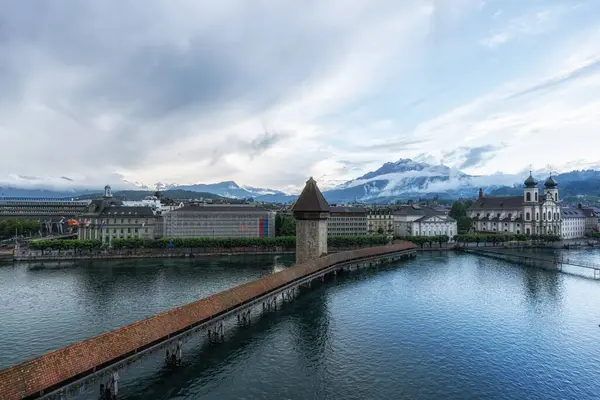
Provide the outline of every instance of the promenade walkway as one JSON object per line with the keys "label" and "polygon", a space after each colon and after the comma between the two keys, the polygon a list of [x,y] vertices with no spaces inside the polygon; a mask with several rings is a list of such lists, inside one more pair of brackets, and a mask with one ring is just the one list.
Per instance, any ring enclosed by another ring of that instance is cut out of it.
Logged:
{"label": "promenade walkway", "polygon": [[[158,346],[201,326],[209,327],[226,317],[249,313],[254,305],[262,304],[263,308],[279,296],[294,294],[297,287],[329,273],[336,273],[340,269],[368,266],[415,255],[415,246],[408,242],[401,242],[392,245],[368,248],[332,254],[316,259],[202,299],[74,344],[0,371],[0,400],[32,399],[39,398],[71,385],[83,383],[92,376],[105,372]],[[211,327],[207,333],[211,335]]]}

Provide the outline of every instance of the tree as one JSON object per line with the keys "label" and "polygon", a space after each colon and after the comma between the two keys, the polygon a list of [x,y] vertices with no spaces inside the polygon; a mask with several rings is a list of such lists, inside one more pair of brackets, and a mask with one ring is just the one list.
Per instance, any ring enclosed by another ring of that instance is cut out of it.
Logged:
{"label": "tree", "polygon": [[466,216],[466,209],[464,205],[461,201],[457,200],[453,203],[453,204],[449,212],[449,216],[457,220],[461,217]]}
{"label": "tree", "polygon": [[279,236],[295,236],[296,234],[296,222],[295,218],[288,216],[282,216],[280,230]]}
{"label": "tree", "polygon": [[383,235],[385,233],[385,229],[384,231],[383,227],[379,227],[377,231],[377,232],[379,235]]}

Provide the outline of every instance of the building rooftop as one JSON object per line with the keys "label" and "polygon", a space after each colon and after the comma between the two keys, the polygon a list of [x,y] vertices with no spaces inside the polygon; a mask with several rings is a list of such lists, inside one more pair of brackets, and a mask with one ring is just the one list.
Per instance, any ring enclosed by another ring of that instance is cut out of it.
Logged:
{"label": "building rooftop", "polygon": [[330,212],[333,213],[362,213],[366,214],[367,210],[363,207],[349,206],[333,206],[331,207],[330,208]]}
{"label": "building rooftop", "polygon": [[265,208],[256,206],[248,205],[186,205],[182,207],[172,211],[173,212],[245,212],[265,212],[270,211]]}
{"label": "building rooftop", "polygon": [[432,216],[437,215],[442,216],[445,214],[433,208],[425,206],[407,205],[405,206],[401,206],[398,210],[394,211],[394,215],[401,215],[422,216]]}
{"label": "building rooftop", "polygon": [[523,196],[499,196],[497,197],[485,197],[477,199],[472,205],[470,209],[475,211],[480,210],[488,210],[511,209],[517,209],[523,206]]}
{"label": "building rooftop", "polygon": [[562,208],[561,210],[561,214],[563,218],[585,218],[586,216],[582,209],[576,208]]}
{"label": "building rooftop", "polygon": [[101,216],[114,217],[128,217],[132,216],[139,217],[151,217],[155,215],[152,208],[144,206],[110,206],[104,208],[100,214]]}
{"label": "building rooftop", "polygon": [[318,187],[315,181],[311,176],[305,186],[302,192],[292,207],[292,211],[296,212],[321,213],[330,211],[330,207]]}

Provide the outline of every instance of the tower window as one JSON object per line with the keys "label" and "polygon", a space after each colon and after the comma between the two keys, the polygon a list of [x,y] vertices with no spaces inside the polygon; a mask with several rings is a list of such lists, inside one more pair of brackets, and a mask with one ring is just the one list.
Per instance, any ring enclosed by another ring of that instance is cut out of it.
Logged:
{"label": "tower window", "polygon": [[528,211],[526,214],[526,220],[530,220],[530,214]]}
{"label": "tower window", "polygon": [[531,201],[531,194],[532,193],[528,192],[526,194],[526,201]]}
{"label": "tower window", "polygon": [[536,191],[535,196],[535,201],[538,201],[538,194]]}

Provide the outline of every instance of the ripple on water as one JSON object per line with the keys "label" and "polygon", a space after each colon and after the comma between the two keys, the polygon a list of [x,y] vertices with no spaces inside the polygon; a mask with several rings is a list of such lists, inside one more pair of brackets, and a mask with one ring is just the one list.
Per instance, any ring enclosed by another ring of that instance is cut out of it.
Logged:
{"label": "ripple on water", "polygon": [[[351,275],[307,293],[275,314],[266,316],[232,335],[225,344],[201,348],[186,344],[185,367],[171,375],[160,368],[160,357],[123,377],[122,398],[127,399],[387,399],[393,398],[436,399],[492,398],[497,399],[596,399],[600,389],[600,344],[597,340],[600,320],[600,282],[512,265],[504,262],[465,255],[422,255],[411,263]],[[91,312],[96,320],[108,324],[116,321],[106,316],[127,308],[136,316],[154,310],[161,304],[172,305],[206,289],[197,288],[198,282],[217,282],[212,287],[262,274],[266,270],[233,274],[222,266],[211,279],[210,269],[156,267],[135,276],[135,288],[126,291],[118,271],[113,271],[114,280],[96,274],[86,279],[72,270],[60,279],[69,287],[82,290],[75,295],[61,294],[57,298],[71,310]],[[61,330],[75,323],[65,315],[65,322],[54,322]],[[21,323],[32,323],[26,316],[21,316]],[[217,274],[229,274],[228,278],[216,279]]]}

